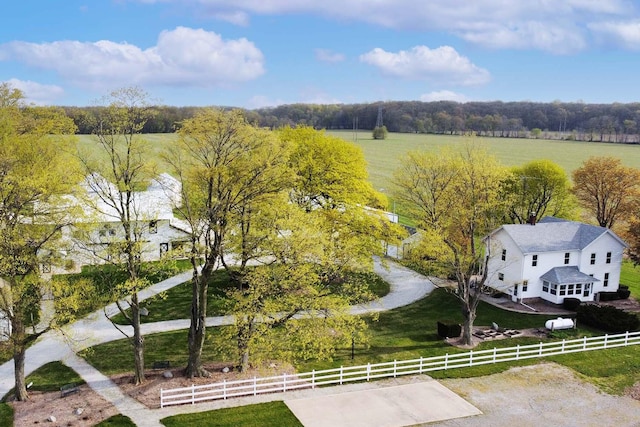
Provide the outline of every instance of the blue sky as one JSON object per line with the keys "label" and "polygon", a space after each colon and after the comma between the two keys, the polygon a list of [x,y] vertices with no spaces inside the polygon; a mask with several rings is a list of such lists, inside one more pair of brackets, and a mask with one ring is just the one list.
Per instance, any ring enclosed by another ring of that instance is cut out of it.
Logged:
{"label": "blue sky", "polygon": [[400,100],[510,101],[612,103],[640,102],[640,1],[614,0],[27,0],[3,2],[3,23],[0,29],[0,79],[22,90],[30,102],[46,105],[92,105],[113,90],[131,86],[141,87],[158,103],[177,106],[223,105],[250,108],[296,103],[353,103]]}

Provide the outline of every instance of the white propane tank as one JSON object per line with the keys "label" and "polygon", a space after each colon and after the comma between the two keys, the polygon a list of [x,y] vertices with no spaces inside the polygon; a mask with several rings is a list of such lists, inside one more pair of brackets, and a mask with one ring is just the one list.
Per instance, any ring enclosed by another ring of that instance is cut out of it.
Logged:
{"label": "white propane tank", "polygon": [[572,319],[568,318],[557,317],[559,318],[546,321],[545,326],[547,329],[552,330],[566,329],[570,329],[574,327],[574,323]]}

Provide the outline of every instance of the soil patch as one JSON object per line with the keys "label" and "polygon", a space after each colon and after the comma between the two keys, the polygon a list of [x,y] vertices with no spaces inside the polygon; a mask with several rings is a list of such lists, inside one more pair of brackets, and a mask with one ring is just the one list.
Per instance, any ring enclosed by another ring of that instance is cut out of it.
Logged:
{"label": "soil patch", "polygon": [[[14,425],[24,427],[42,425],[85,427],[93,426],[110,417],[118,414],[117,409],[85,384],[79,387],[78,392],[62,397],[60,392],[31,392],[29,401],[23,402],[14,401],[10,403],[14,410]],[[53,415],[56,419],[55,423],[46,420]]]}

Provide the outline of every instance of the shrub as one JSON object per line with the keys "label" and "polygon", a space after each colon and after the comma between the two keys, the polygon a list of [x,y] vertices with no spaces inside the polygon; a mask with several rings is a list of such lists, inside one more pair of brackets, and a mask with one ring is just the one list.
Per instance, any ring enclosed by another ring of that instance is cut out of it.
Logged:
{"label": "shrub", "polygon": [[617,293],[620,300],[621,299],[628,299],[631,293],[632,292],[628,289],[618,289]]}
{"label": "shrub", "polygon": [[600,292],[599,295],[599,300],[604,302],[605,301],[612,301],[620,299],[620,298],[617,291],[615,292]]}
{"label": "shrub", "polygon": [[567,310],[574,311],[576,311],[578,307],[581,303],[581,300],[577,298],[565,298],[563,301],[563,308]]}
{"label": "shrub", "polygon": [[611,306],[599,306],[591,304],[580,305],[577,310],[577,318],[580,322],[605,331],[617,333],[622,333],[628,331],[636,331],[640,326],[640,320],[635,314],[626,312]]}
{"label": "shrub", "polygon": [[451,338],[460,337],[462,330],[460,324],[446,323],[438,321],[437,324],[438,335],[442,338]]}
{"label": "shrub", "polygon": [[621,289],[628,290],[629,288],[629,286],[628,285],[620,284],[618,288],[619,290]]}

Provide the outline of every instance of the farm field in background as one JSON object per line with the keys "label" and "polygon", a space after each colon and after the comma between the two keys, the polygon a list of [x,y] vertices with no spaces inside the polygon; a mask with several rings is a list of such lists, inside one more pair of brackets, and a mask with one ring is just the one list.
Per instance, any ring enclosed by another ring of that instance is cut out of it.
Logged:
{"label": "farm field in background", "polygon": [[[485,145],[506,166],[519,166],[535,159],[549,159],[563,167],[569,174],[585,160],[593,156],[611,156],[620,158],[625,165],[633,167],[640,167],[640,145],[634,145],[548,140],[480,137],[476,140]],[[340,137],[361,147],[368,165],[370,180],[375,188],[387,194],[390,192],[390,180],[394,170],[399,167],[402,156],[411,150],[423,150],[436,151],[445,146],[460,147],[469,137],[441,135],[390,133],[386,140],[373,140],[370,130],[361,130],[356,134],[352,131],[344,131],[327,131],[329,135]],[[168,167],[161,159],[161,154],[165,148],[171,146],[177,138],[177,134],[145,134],[144,138],[148,140],[152,151],[151,161],[155,161],[158,165],[159,172],[167,171]],[[96,142],[91,135],[78,135],[79,146],[89,148]]]}

